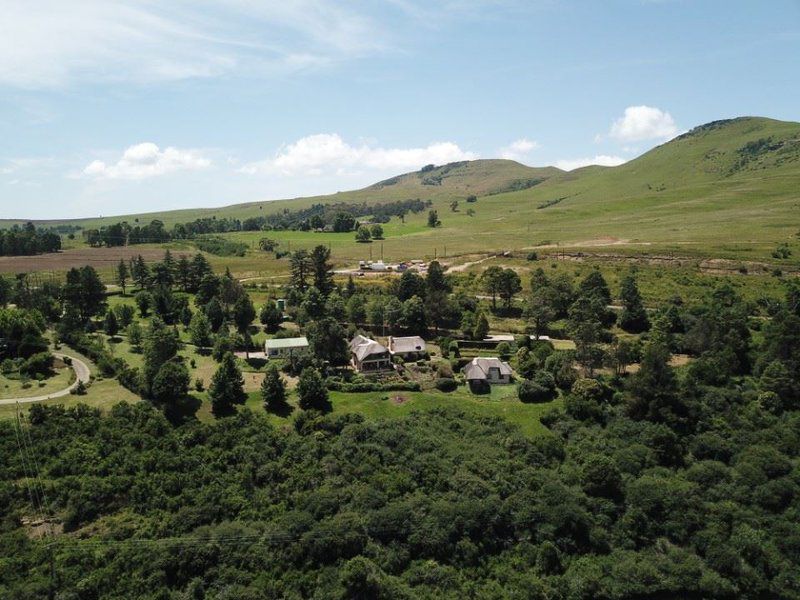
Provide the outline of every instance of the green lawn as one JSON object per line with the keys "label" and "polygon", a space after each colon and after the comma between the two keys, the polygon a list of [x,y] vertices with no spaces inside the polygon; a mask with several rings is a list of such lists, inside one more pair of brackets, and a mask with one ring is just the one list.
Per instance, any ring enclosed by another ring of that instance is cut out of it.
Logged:
{"label": "green lawn", "polygon": [[[538,418],[551,407],[562,406],[560,398],[545,404],[525,404],[516,399],[516,385],[495,386],[490,394],[483,396],[472,395],[463,384],[453,393],[443,393],[438,391],[354,393],[331,392],[330,397],[334,414],[358,413],[369,419],[386,419],[397,418],[416,410],[424,411],[444,407],[455,407],[477,416],[501,417],[518,426],[526,436],[544,435],[547,431]],[[270,420],[277,426],[289,426],[298,412],[296,395],[290,391],[289,402],[293,410],[290,415],[284,416],[269,414]],[[211,407],[206,394],[193,394],[203,401],[197,415],[202,420],[212,420]],[[265,411],[259,392],[254,390],[248,394],[247,407],[258,412]]]}
{"label": "green lawn", "polygon": [[26,388],[20,379],[10,378],[0,374],[0,399],[19,398],[38,396],[56,392],[68,387],[74,380],[74,371],[68,367],[64,367],[55,369],[53,375],[41,381],[33,380],[29,380]]}

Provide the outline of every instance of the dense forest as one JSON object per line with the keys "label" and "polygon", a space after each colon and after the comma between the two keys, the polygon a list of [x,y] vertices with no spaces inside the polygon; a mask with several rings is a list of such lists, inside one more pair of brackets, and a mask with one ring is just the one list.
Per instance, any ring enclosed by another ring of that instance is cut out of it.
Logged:
{"label": "dense forest", "polygon": [[0,256],[14,256],[33,255],[48,252],[55,252],[61,249],[61,238],[59,234],[50,230],[37,229],[32,223],[28,222],[22,228],[16,225],[7,229],[0,229]]}
{"label": "dense forest", "polygon": [[[768,318],[751,316],[751,309],[728,287],[719,287],[705,300],[686,306],[676,301],[647,316],[641,309],[634,281],[624,281],[625,307],[619,318],[627,330],[644,331],[637,372],[626,375],[594,371],[608,320],[606,283],[593,271],[571,294],[568,307],[577,363],[559,404],[541,418],[549,433],[528,439],[506,421],[447,410],[429,411],[390,421],[326,414],[303,404],[291,427],[275,428],[265,416],[229,406],[213,423],[170,419],[157,402],[115,406],[106,417],[89,408],[32,407],[26,423],[0,423],[1,597],[42,598],[52,589],[66,598],[799,598],[800,590],[800,289],[790,284],[784,301],[770,306]],[[318,296],[327,286],[328,298],[340,293],[314,264],[295,257],[293,279],[305,295],[297,316],[312,332],[322,327]],[[234,316],[240,289],[224,275],[217,278],[200,259],[187,270],[187,288],[195,285],[205,307],[230,299]],[[559,305],[561,284],[535,273],[526,311],[533,323]],[[165,361],[158,359],[170,334],[163,324],[152,326],[153,359],[145,359],[142,395],[155,398]],[[79,295],[93,281],[90,271],[72,273],[63,293],[68,315],[98,299]],[[149,270],[150,302],[156,301],[166,260]],[[668,360],[674,350],[690,351],[693,361],[678,370]],[[507,274],[486,275],[485,285],[501,293]],[[442,299],[431,281],[403,281],[427,286],[417,292]],[[531,370],[534,384],[548,367]],[[254,316],[242,303],[245,325]]]}

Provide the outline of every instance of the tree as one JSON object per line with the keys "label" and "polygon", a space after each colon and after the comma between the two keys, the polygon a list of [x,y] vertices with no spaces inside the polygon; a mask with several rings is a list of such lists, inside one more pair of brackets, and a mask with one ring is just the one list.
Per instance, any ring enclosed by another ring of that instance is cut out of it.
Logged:
{"label": "tree", "polygon": [[326,297],[330,294],[334,287],[333,280],[333,266],[330,262],[331,252],[329,248],[323,245],[317,245],[310,254],[313,276],[313,285]]}
{"label": "tree", "polygon": [[335,289],[328,297],[325,303],[325,314],[337,321],[341,322],[345,320],[347,315],[346,307],[343,298]]}
{"label": "tree", "polygon": [[326,411],[329,407],[328,391],[324,381],[318,370],[312,367],[306,367],[301,373],[297,386],[297,390],[299,398],[299,406],[304,410],[312,410]]}
{"label": "tree", "polygon": [[579,285],[579,294],[586,296],[593,296],[598,298],[602,301],[604,306],[611,304],[611,295],[610,290],[604,278],[598,269],[593,269]]}
{"label": "tree", "polygon": [[273,363],[268,367],[267,372],[261,386],[261,394],[266,410],[273,412],[277,412],[283,410],[287,406],[286,395],[286,387],[284,382],[279,373],[277,366]]}
{"label": "tree", "polygon": [[162,365],[158,371],[153,381],[151,396],[161,404],[174,403],[187,395],[190,383],[190,376],[188,370],[184,364],[175,360],[172,360]]}
{"label": "tree", "polygon": [[450,293],[451,288],[445,276],[444,269],[439,262],[434,260],[429,264],[427,274],[425,280],[425,284],[428,292],[437,292]]}
{"label": "tree", "polygon": [[149,281],[150,273],[149,269],[142,255],[138,255],[132,262],[131,269],[130,269],[132,277],[140,291],[146,288]]}
{"label": "tree", "polygon": [[160,368],[176,356],[179,345],[178,336],[172,328],[168,328],[160,319],[154,317],[145,338],[143,364],[143,392],[146,397],[153,397],[153,385]]}
{"label": "tree", "polygon": [[367,318],[367,313],[366,308],[364,305],[364,298],[361,294],[357,294],[347,301],[347,319],[355,325],[358,325],[365,322]]}
{"label": "tree", "polygon": [[236,405],[244,405],[248,395],[244,392],[244,380],[242,374],[235,361],[234,355],[229,352],[224,355],[219,367],[212,378],[208,393],[212,404],[212,413],[218,418],[234,414]]}
{"label": "tree", "polygon": [[220,291],[220,279],[212,273],[207,273],[197,282],[197,287],[195,301],[198,306],[205,307],[210,303],[213,298],[217,297]]}
{"label": "tree", "polygon": [[128,342],[132,348],[136,349],[140,349],[142,343],[143,335],[142,329],[138,322],[132,322],[127,329]]}
{"label": "tree", "polygon": [[324,318],[309,324],[307,328],[307,334],[310,348],[315,357],[334,366],[346,365],[349,360],[349,349],[345,338],[347,334],[340,323],[330,318]]}
{"label": "tree", "polygon": [[469,195],[468,197],[467,195],[466,202],[469,203],[473,203],[477,202],[477,196],[475,195]]}
{"label": "tree", "polygon": [[402,326],[408,330],[420,334],[424,332],[427,328],[426,314],[424,302],[419,296],[414,296],[404,302],[402,308]]}
{"label": "tree", "polygon": [[192,284],[192,266],[187,256],[182,254],[175,269],[175,278],[182,291],[189,292]]}
{"label": "tree", "polygon": [[259,242],[259,249],[266,252],[270,252],[275,251],[279,244],[280,243],[275,240],[268,238],[261,238]]}
{"label": "tree", "polygon": [[123,297],[126,293],[126,287],[128,279],[130,275],[128,267],[124,260],[120,259],[116,271],[116,280],[118,285],[122,288]]}
{"label": "tree", "polygon": [[238,331],[241,333],[245,333],[256,316],[256,311],[250,298],[246,293],[238,298],[233,307],[233,319]]}
{"label": "tree", "polygon": [[189,333],[191,343],[200,349],[209,347],[212,343],[212,330],[208,319],[202,311],[197,311],[193,316],[189,325]]}
{"label": "tree", "polygon": [[553,320],[555,313],[552,307],[552,294],[549,287],[537,287],[528,297],[524,311],[524,316],[530,321],[536,339],[547,333],[549,324]]}
{"label": "tree", "polygon": [[205,313],[208,319],[212,331],[217,333],[225,319],[225,315],[221,304],[215,296],[205,307]]}
{"label": "tree", "polygon": [[79,269],[73,268],[68,271],[62,293],[65,307],[71,307],[77,312],[84,323],[94,316],[98,314],[105,305],[105,288],[94,268],[88,265]]}
{"label": "tree", "polygon": [[379,240],[384,238],[384,231],[382,225],[375,223],[370,228],[370,233],[373,239]]}
{"label": "tree", "polygon": [[108,336],[113,337],[119,332],[119,324],[114,310],[108,310],[105,316],[104,323],[104,331]]}
{"label": "tree", "polygon": [[441,221],[439,220],[438,213],[436,210],[431,209],[428,214],[427,223],[428,227],[435,228],[441,225]]}
{"label": "tree", "polygon": [[492,300],[492,309],[496,311],[496,302],[497,296],[501,288],[501,282],[503,278],[503,269],[498,266],[491,266],[484,271],[480,278],[486,293],[490,295]]}
{"label": "tree", "polygon": [[407,270],[402,273],[398,281],[397,297],[401,302],[405,301],[414,296],[424,297],[426,290],[426,282],[421,276],[416,273]]}
{"label": "tree", "polygon": [[478,340],[483,340],[488,335],[489,329],[489,324],[487,319],[484,313],[482,311],[476,315],[475,321],[475,325],[472,334],[473,339]]}
{"label": "tree", "polygon": [[283,316],[282,312],[274,301],[268,300],[261,309],[259,316],[259,320],[268,332],[273,332],[277,330],[283,321]]}
{"label": "tree", "polygon": [[504,269],[499,276],[498,289],[499,296],[503,299],[504,306],[508,311],[512,306],[514,295],[521,291],[522,289],[521,281],[519,275],[512,269]]}
{"label": "tree", "polygon": [[301,249],[294,252],[291,257],[290,262],[291,278],[290,285],[301,292],[305,292],[309,285],[308,281],[311,275],[313,265],[312,260],[307,250]]}
{"label": "tree", "polygon": [[135,311],[132,305],[126,303],[124,304],[117,305],[114,309],[120,328],[127,328],[132,323],[135,316]]}
{"label": "tree", "polygon": [[362,243],[371,242],[371,234],[369,229],[367,226],[361,225],[356,232],[355,238],[357,242]]}
{"label": "tree", "polygon": [[402,302],[397,298],[391,297],[386,304],[384,308],[384,316],[385,322],[391,331],[395,332],[402,322],[403,306]]}
{"label": "tree", "polygon": [[669,364],[670,352],[662,345],[651,343],[644,348],[640,369],[631,376],[628,386],[631,398],[627,406],[628,414],[635,419],[643,419],[676,427],[684,424],[687,416],[687,408],[679,396],[677,379],[674,370]]}
{"label": "tree", "polygon": [[135,303],[136,303],[142,318],[146,318],[149,314],[149,312],[153,304],[153,297],[149,292],[145,290],[141,290],[136,294],[135,299]]}
{"label": "tree", "polygon": [[0,276],[0,308],[5,308],[8,304],[11,298],[12,284],[4,277]]}
{"label": "tree", "polygon": [[620,327],[624,330],[631,333],[640,333],[649,329],[650,325],[647,313],[644,307],[640,293],[633,275],[628,275],[621,281],[621,300],[623,308],[620,317]]}

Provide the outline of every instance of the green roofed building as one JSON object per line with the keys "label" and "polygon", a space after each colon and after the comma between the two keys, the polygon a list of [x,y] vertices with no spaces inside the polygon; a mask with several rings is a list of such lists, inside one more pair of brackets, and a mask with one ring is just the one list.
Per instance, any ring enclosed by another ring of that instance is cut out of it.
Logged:
{"label": "green roofed building", "polygon": [[283,338],[267,339],[265,342],[265,354],[268,359],[275,358],[287,358],[297,354],[307,352],[309,345],[307,337],[296,337],[294,338]]}

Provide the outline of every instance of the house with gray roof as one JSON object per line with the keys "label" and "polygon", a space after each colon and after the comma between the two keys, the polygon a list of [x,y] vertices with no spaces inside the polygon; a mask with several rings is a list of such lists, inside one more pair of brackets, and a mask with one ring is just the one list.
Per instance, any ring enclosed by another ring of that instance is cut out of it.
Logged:
{"label": "house with gray roof", "polygon": [[304,337],[266,339],[264,346],[265,350],[265,355],[268,359],[277,358],[288,358],[294,355],[308,351],[309,345],[308,338]]}
{"label": "house with gray roof", "polygon": [[495,357],[476,357],[464,367],[463,372],[468,383],[473,384],[477,383],[502,384],[511,384],[512,370],[509,364]]}
{"label": "house with gray roof", "polygon": [[421,358],[427,351],[426,342],[420,336],[394,337],[390,336],[388,339],[388,349],[392,356],[400,356],[405,360],[410,359],[415,360]]}
{"label": "house with gray roof", "polygon": [[390,370],[392,369],[391,355],[388,349],[384,346],[376,341],[361,335],[356,335],[349,343],[352,363],[355,369],[361,372],[372,372]]}

